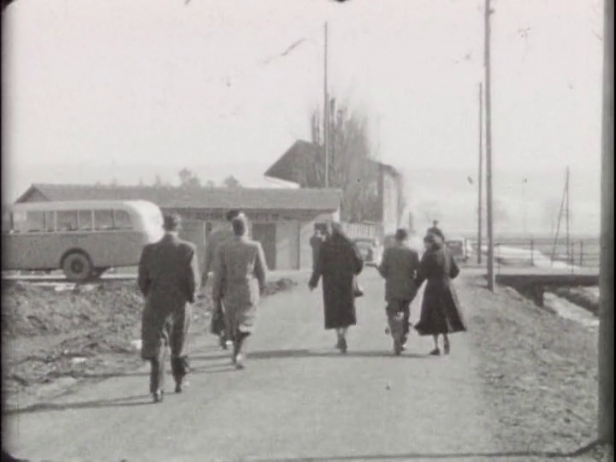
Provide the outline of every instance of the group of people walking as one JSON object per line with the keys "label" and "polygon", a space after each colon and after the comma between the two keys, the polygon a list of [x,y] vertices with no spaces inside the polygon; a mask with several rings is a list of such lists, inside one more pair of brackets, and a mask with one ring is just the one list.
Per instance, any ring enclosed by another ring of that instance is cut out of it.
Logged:
{"label": "group of people walking", "polygon": [[[200,275],[196,246],[179,238],[181,219],[175,214],[164,217],[164,236],[159,242],[148,245],[143,249],[139,265],[138,285],[145,299],[142,321],[142,358],[151,364],[150,389],[154,402],[162,402],[164,395],[164,368],[168,349],[171,354],[171,364],[176,393],[181,393],[187,384],[185,380],[189,370],[187,339],[192,313],[192,305],[203,292],[212,272],[212,298],[214,303],[210,331],[218,336],[220,348],[231,349],[231,362],[238,369],[244,369],[246,343],[254,329],[257,306],[266,287],[267,267],[261,243],[248,238],[249,223],[242,212],[233,210],[226,215],[226,225],[211,232],[206,249],[204,271]],[[392,336],[396,355],[404,350],[410,330],[410,306],[422,284],[427,281],[419,323],[414,326],[419,335],[433,335],[435,347],[431,355],[440,355],[439,336],[443,338],[444,354],[450,353],[449,334],[466,330],[452,281],[459,273],[458,265],[444,248],[444,234],[431,228],[424,239],[425,251],[421,259],[407,244],[408,234],[403,228],[397,231],[394,245],[386,249],[378,270],[385,279],[385,292],[388,331]],[[336,348],[345,353],[348,347],[347,334],[349,327],[357,324],[355,300],[364,293],[356,280],[365,265],[356,244],[344,233],[340,223],[329,223],[327,231],[315,233],[313,270],[308,285],[313,291],[321,281],[324,301],[325,328],[336,332]]]}
{"label": "group of people walking", "polygon": [[[452,282],[459,274],[459,267],[446,248],[444,235],[438,227],[438,222],[434,222],[424,238],[424,252],[421,259],[416,251],[408,246],[408,232],[404,229],[397,230],[394,244],[385,250],[378,271],[385,280],[385,295],[388,326],[386,332],[392,336],[394,353],[398,355],[405,349],[410,331],[410,307],[422,285],[426,282],[419,321],[414,327],[420,336],[433,336],[434,347],[430,354],[435,356],[451,353],[449,334],[466,331],[466,326],[455,288]],[[325,320],[325,328],[335,330],[337,337],[337,348],[344,354],[348,346],[346,335],[349,327],[357,324],[355,299],[363,294],[357,283],[357,276],[363,271],[363,261],[356,245],[344,233],[340,225],[332,222],[329,233],[315,233],[313,244],[314,266],[309,286],[312,291],[322,279]],[[443,350],[438,344],[442,338]]]}
{"label": "group of people walking", "polygon": [[192,308],[198,293],[203,291],[211,269],[213,273],[212,297],[214,304],[211,327],[212,332],[218,335],[221,347],[226,349],[232,347],[232,362],[238,370],[244,367],[244,351],[247,339],[253,331],[257,306],[266,286],[267,268],[261,243],[248,238],[248,223],[244,214],[238,211],[232,211],[227,214],[227,227],[212,232],[206,253],[204,274],[199,274],[197,251],[195,245],[179,238],[181,220],[178,215],[164,216],[164,236],[159,242],[145,246],[140,260],[138,278],[138,285],[145,298],[145,306],[142,319],[142,358],[151,363],[150,391],[155,402],[162,402],[164,395],[164,367],[167,349],[171,351],[171,361],[176,393],[181,393],[186,384],[185,378],[189,370],[187,340]]}

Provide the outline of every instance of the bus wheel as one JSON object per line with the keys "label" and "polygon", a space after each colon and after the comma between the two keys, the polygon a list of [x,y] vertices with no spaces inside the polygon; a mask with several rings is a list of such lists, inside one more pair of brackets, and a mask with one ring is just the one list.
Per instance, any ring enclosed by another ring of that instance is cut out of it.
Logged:
{"label": "bus wheel", "polygon": [[91,277],[93,271],[92,269],[92,265],[88,256],[81,252],[72,252],[63,259],[62,268],[67,278],[71,281],[81,282]]}

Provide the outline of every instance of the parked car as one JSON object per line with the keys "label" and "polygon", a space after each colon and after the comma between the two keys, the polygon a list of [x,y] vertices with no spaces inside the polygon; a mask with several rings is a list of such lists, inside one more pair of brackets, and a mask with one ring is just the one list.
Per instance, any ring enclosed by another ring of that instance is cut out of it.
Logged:
{"label": "parked car", "polygon": [[471,251],[470,244],[466,238],[461,237],[447,238],[446,245],[449,251],[455,259],[459,262],[466,263],[469,259]]}
{"label": "parked car", "polygon": [[365,264],[368,266],[379,266],[381,262],[382,254],[382,248],[379,244],[375,239],[367,238],[357,238],[352,241],[357,245]]}

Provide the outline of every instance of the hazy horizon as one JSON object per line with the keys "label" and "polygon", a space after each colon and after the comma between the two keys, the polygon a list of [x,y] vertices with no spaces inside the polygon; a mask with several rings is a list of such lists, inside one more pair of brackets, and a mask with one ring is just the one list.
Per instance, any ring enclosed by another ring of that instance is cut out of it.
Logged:
{"label": "hazy horizon", "polygon": [[[5,200],[13,200],[32,183],[109,183],[114,179],[123,184],[151,183],[158,173],[165,181],[174,181],[180,168],[190,168],[205,182],[233,175],[247,186],[276,186],[261,175],[297,138],[309,139],[308,113],[322,101],[323,22],[329,21],[330,93],[366,114],[382,161],[394,165],[406,174],[409,204],[416,216],[424,216],[427,207],[460,229],[473,226],[476,215],[476,187],[478,140],[478,82],[482,80],[483,1],[390,0],[386,7],[370,0],[353,0],[342,5],[331,2],[268,0],[252,3],[229,0],[174,1],[170,0],[49,0],[44,3],[20,0],[5,10],[3,153]],[[572,226],[584,233],[599,229],[602,45],[596,34],[601,34],[602,10],[595,0],[519,0],[515,2],[495,2],[493,20],[493,142],[495,199],[507,209],[509,227],[523,227],[524,215],[528,225],[548,227],[545,210],[561,199],[566,165],[571,167]]]}

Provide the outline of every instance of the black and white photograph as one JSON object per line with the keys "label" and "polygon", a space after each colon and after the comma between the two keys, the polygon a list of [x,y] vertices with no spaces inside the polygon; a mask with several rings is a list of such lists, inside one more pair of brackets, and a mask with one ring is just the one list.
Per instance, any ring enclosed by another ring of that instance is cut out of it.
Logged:
{"label": "black and white photograph", "polygon": [[614,177],[614,0],[3,0],[2,13],[2,460],[25,462],[400,462],[429,461],[473,462],[614,461]]}

